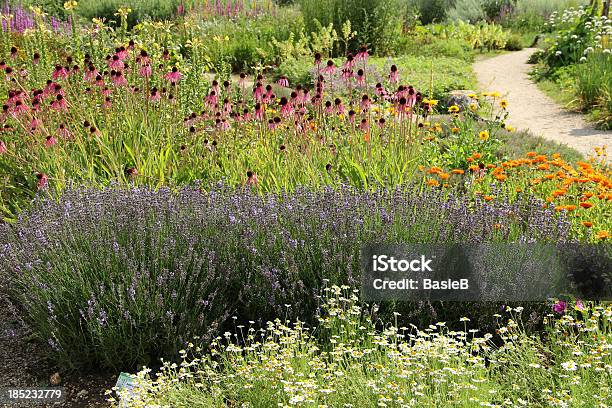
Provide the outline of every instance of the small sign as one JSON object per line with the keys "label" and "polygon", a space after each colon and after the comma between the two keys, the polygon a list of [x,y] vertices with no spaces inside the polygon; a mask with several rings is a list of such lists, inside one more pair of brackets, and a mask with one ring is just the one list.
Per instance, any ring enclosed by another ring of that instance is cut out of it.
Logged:
{"label": "small sign", "polygon": [[135,394],[131,391],[135,388],[134,380],[129,373],[121,372],[116,383],[117,393],[119,394],[120,402],[120,407],[128,407],[131,398]]}

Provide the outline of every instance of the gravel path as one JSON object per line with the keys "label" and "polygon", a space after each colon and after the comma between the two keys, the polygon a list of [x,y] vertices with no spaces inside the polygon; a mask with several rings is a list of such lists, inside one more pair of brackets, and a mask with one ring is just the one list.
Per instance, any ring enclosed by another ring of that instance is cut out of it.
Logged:
{"label": "gravel path", "polygon": [[569,146],[577,150],[586,156],[591,155],[594,151],[594,147],[606,145],[608,149],[612,149],[612,132],[594,129],[590,124],[586,123],[582,115],[564,110],[541,91],[529,78],[528,73],[532,67],[527,61],[536,48],[528,48],[521,51],[501,55],[475,63],[474,67],[481,90],[486,91],[498,91],[508,100],[510,116],[507,122],[518,129],[529,130],[534,134]]}

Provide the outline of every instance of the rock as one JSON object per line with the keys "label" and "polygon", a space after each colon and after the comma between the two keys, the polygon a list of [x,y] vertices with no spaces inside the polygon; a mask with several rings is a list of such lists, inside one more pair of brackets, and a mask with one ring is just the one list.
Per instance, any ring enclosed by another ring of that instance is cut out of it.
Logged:
{"label": "rock", "polygon": [[472,94],[476,94],[476,92],[471,90],[455,90],[449,92],[444,102],[445,106],[449,107],[455,105],[459,107],[463,111],[468,109],[470,104],[476,104],[478,107],[478,102],[476,98],[472,98],[468,95]]}
{"label": "rock", "polygon": [[50,384],[53,386],[58,386],[61,382],[61,377],[59,373],[60,372],[56,372],[50,376]]}
{"label": "rock", "polygon": [[88,395],[88,391],[84,389],[80,391],[77,394],[77,398],[84,398]]}

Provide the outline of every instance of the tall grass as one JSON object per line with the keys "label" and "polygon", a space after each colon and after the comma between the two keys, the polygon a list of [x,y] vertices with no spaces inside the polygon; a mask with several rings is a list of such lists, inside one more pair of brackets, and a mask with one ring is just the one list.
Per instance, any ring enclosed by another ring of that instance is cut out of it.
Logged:
{"label": "tall grass", "polygon": [[581,105],[585,110],[593,107],[598,110],[598,118],[602,127],[607,128],[612,127],[612,53],[594,52],[589,55],[584,63],[577,65],[576,70],[576,87]]}

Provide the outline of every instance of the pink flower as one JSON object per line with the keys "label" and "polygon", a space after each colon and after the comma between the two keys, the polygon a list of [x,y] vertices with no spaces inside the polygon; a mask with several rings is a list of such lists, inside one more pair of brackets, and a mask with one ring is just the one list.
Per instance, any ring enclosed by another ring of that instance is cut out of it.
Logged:
{"label": "pink flower", "polygon": [[565,301],[559,300],[558,302],[553,305],[553,311],[559,314],[563,314],[566,310],[567,308],[567,304]]}
{"label": "pink flower", "polygon": [[392,83],[397,83],[399,80],[399,75],[397,67],[395,64],[393,64],[390,69],[389,80]]}
{"label": "pink flower", "polygon": [[262,99],[264,94],[264,88],[262,83],[260,82],[258,82],[255,86],[253,92],[253,96],[255,100],[261,102]]}
{"label": "pink flower", "polygon": [[257,175],[253,172],[249,170],[248,172],[247,170],[247,179],[246,184],[250,186],[253,186],[257,184],[258,182]]}
{"label": "pink flower", "polygon": [[58,135],[61,137],[65,139],[69,139],[71,136],[69,131],[64,124],[60,124],[58,130]]}
{"label": "pink flower", "polygon": [[57,144],[57,139],[56,139],[52,136],[47,136],[45,143],[45,145],[48,149],[49,148]]}
{"label": "pink flower", "polygon": [[332,75],[335,73],[336,69],[333,60],[328,60],[326,66],[320,71],[325,74]]}
{"label": "pink flower", "polygon": [[67,105],[66,101],[63,96],[64,95],[58,94],[55,99],[51,103],[51,108],[58,111],[66,111],[67,109]]}
{"label": "pink flower", "polygon": [[360,106],[363,112],[369,110],[370,104],[370,100],[367,94],[364,94],[360,103]]}
{"label": "pink flower", "polygon": [[343,65],[343,69],[353,70],[352,69],[355,64],[355,60],[352,54],[350,52],[347,56],[347,59]]}
{"label": "pink flower", "polygon": [[286,97],[282,97],[280,101],[281,108],[280,112],[282,116],[286,117],[290,116],[293,112],[293,107],[289,102]]}
{"label": "pink flower", "polygon": [[113,76],[113,72],[111,72],[111,80],[116,87],[121,87],[129,85],[125,77],[121,71],[117,71]]}
{"label": "pink flower", "polygon": [[357,71],[357,84],[360,86],[364,86],[365,84],[365,74],[362,68]]}
{"label": "pink flower", "polygon": [[29,111],[29,107],[22,102],[21,100],[17,100],[12,110],[12,115],[15,117],[20,115]]}
{"label": "pink flower", "polygon": [[7,152],[8,150],[6,145],[4,141],[0,140],[0,154],[3,154]]}
{"label": "pink flower", "polygon": [[38,180],[36,185],[38,190],[44,189],[47,186],[48,182],[48,177],[46,174],[42,173],[37,173],[37,175],[36,176]]}
{"label": "pink flower", "polygon": [[277,84],[283,87],[289,87],[289,83],[288,79],[284,76],[281,76],[277,82]]}
{"label": "pink flower", "polygon": [[358,61],[367,61],[369,54],[366,46],[361,46],[355,58]]}
{"label": "pink flower", "polygon": [[583,302],[579,299],[576,300],[576,304],[575,306],[576,310],[583,311],[585,308]]}
{"label": "pink flower", "polygon": [[206,98],[206,103],[209,108],[216,108],[218,103],[218,97],[215,91],[213,90],[212,89],[210,93]]}
{"label": "pink flower", "polygon": [[60,65],[56,65],[56,66],[52,74],[52,80],[56,80],[68,77],[68,72],[65,68]]}
{"label": "pink flower", "polygon": [[150,64],[146,64],[140,67],[139,74],[143,77],[147,78],[151,76],[152,74],[152,68]]}
{"label": "pink flower", "polygon": [[359,126],[359,129],[365,132],[366,131],[369,129],[369,125],[367,119],[363,118]]}
{"label": "pink flower", "polygon": [[343,114],[345,113],[345,109],[341,99],[337,98],[334,100],[336,114]]}
{"label": "pink flower", "polygon": [[96,78],[99,74],[97,70],[93,65],[89,65],[88,69],[85,71],[84,76],[84,80],[92,82],[95,82]]}
{"label": "pink flower", "polygon": [[152,102],[156,102],[160,101],[161,97],[160,93],[158,92],[156,88],[154,88],[151,90],[150,99]]}
{"label": "pink flower", "polygon": [[179,69],[175,66],[174,66],[171,71],[165,75],[165,79],[171,82],[172,83],[176,83],[181,79],[182,75],[178,70]]}
{"label": "pink flower", "polygon": [[255,118],[258,120],[262,120],[263,118],[263,113],[264,115],[263,109],[261,103],[256,103],[254,108],[255,112]]}
{"label": "pink flower", "polygon": [[108,65],[111,70],[122,71],[124,68],[124,63],[122,59],[121,59],[119,55],[113,55],[113,56],[109,61]]}

